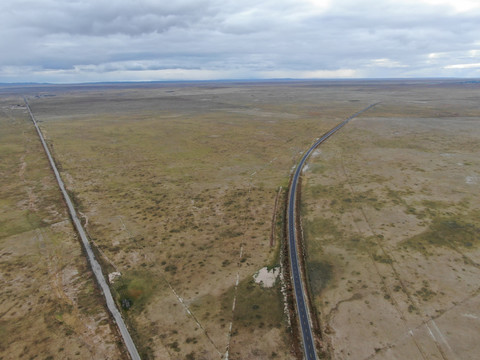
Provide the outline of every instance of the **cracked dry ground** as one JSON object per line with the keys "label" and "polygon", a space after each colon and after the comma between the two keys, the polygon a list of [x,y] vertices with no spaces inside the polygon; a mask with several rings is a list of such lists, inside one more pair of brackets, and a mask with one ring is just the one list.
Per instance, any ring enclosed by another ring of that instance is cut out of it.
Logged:
{"label": "cracked dry ground", "polygon": [[480,227],[478,221],[480,213],[480,132],[478,103],[472,98],[477,89],[460,88],[398,89],[380,97],[383,101],[378,107],[352,122],[320,148],[312,158],[304,180],[302,199],[310,279],[318,314],[331,359],[477,359],[479,351],[480,317]]}

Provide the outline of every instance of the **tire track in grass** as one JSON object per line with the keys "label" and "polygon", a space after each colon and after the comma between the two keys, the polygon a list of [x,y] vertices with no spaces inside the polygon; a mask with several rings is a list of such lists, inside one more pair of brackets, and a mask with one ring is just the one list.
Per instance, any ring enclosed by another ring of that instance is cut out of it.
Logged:
{"label": "tire track in grass", "polygon": [[217,352],[219,356],[222,356],[222,354],[215,343],[213,341],[206,330],[199,321],[195,314],[190,309],[186,303],[184,302],[183,298],[179,296],[173,287],[163,275],[163,279],[167,284],[171,290],[174,295],[185,310],[188,315],[194,320],[196,324],[203,332],[209,341],[213,346]]}
{"label": "tire track in grass", "polygon": [[[246,230],[243,235],[243,240],[240,245],[239,254],[237,265],[237,270],[235,283],[234,288],[234,295],[232,303],[232,313],[231,320],[229,326],[229,330],[227,336],[227,343],[223,359],[228,360],[229,356],[230,347],[233,325],[234,318],[236,305],[238,288],[240,276],[240,270],[243,256],[246,233]],[[273,162],[277,160],[277,157],[275,157],[258,170],[254,170],[250,175],[248,184],[247,197],[248,198],[251,192],[253,185],[253,177],[273,164]],[[246,228],[248,213],[248,208],[246,206],[243,221],[243,228]]]}
{"label": "tire track in grass", "polygon": [[[237,297],[238,288],[240,275],[240,271],[243,255],[246,230],[243,235],[242,241],[240,245],[239,255],[237,265],[237,271],[235,284],[234,289],[234,295],[232,305],[232,313],[231,320],[229,326],[229,331],[227,335],[227,344],[225,352],[222,359],[229,360],[229,354],[232,332],[233,324],[235,312]],[[247,199],[250,194],[252,186],[252,179],[256,172],[255,170],[250,176],[247,193]],[[243,228],[246,229],[247,217],[247,212],[248,208],[245,208],[245,212],[243,224]]]}
{"label": "tire track in grass", "polygon": [[[415,345],[421,355],[423,359],[427,360],[428,358],[418,342],[414,338],[412,329],[408,326],[406,318],[404,313],[401,309],[399,304],[396,299],[392,291],[388,287],[384,277],[375,260],[373,251],[368,251],[368,255],[373,265],[382,285],[382,287],[386,293],[392,301],[395,309],[407,330],[407,333],[410,334]],[[379,237],[373,229],[364,211],[362,206],[360,206],[360,210],[364,219],[365,223],[367,224],[368,228],[373,235],[375,239],[377,245],[381,249],[385,256],[389,256],[385,252],[383,248],[379,243]],[[343,154],[340,154],[340,160],[341,168],[351,193],[355,198],[356,192],[352,184],[350,177],[347,172],[345,168],[344,163]],[[360,229],[359,229],[357,224],[353,222],[355,227],[357,228],[357,232],[361,233]],[[406,286],[399,280],[401,284],[402,289]],[[377,351],[373,357],[374,357],[381,351]],[[410,300],[409,293],[407,295]]]}
{"label": "tire track in grass", "polygon": [[[397,338],[395,343],[390,344],[385,347],[380,349],[379,353],[381,353],[388,349],[394,348],[396,346],[400,343],[404,341],[407,336],[413,336],[414,332],[418,331],[429,322],[440,318],[452,310],[464,304],[470,300],[480,295],[480,288],[477,288],[473,293],[462,300],[449,307],[449,308],[443,311],[439,314],[423,322],[419,325],[412,331],[407,332],[403,335],[401,337]],[[375,358],[376,354],[372,354],[363,360],[369,360]]]}
{"label": "tire track in grass", "polygon": [[[359,208],[363,218],[375,240],[375,242],[384,256],[392,259],[393,261],[387,264],[391,269],[395,279],[399,282],[403,292],[407,297],[409,303],[417,309],[422,317],[427,317],[421,309],[418,303],[413,297],[411,293],[408,289],[394,264],[397,261],[394,255],[386,250],[384,246],[381,244],[380,237],[374,229],[369,219],[368,218],[362,205]],[[424,359],[428,359],[428,358],[414,336],[413,331],[408,325],[404,314],[395,298],[393,293],[389,290],[377,265],[373,253],[369,251],[369,256],[373,264],[385,290],[394,303],[394,306],[404,323],[416,346]],[[352,183],[351,178],[345,167],[343,153],[340,154],[340,164],[348,186],[354,198],[357,194]],[[425,325],[435,343],[437,349],[444,360],[449,360],[449,358],[436,337],[428,326],[428,321],[423,325]],[[434,325],[445,345],[455,360],[455,356],[450,346],[436,325],[433,319],[429,319]]]}

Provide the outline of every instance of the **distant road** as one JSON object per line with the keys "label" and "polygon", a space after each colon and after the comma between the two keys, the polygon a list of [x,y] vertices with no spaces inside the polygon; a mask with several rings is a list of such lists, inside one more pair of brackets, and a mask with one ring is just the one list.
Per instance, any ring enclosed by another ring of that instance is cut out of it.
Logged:
{"label": "distant road", "polygon": [[316,360],[317,356],[311,326],[310,314],[306,300],[307,296],[304,289],[299,261],[299,256],[297,250],[297,245],[295,221],[295,206],[298,181],[305,163],[308,158],[314,150],[336,132],[346,125],[349,121],[378,104],[379,103],[375,103],[354,114],[326,133],[313,144],[303,156],[298,165],[294,174],[289,192],[288,211],[288,233],[289,253],[292,277],[297,308],[297,313],[301,329],[304,352],[306,360]]}
{"label": "distant road", "polygon": [[94,273],[98,283],[100,286],[106,301],[107,306],[113,317],[119,329],[124,341],[126,347],[132,359],[133,360],[139,360],[141,359],[135,345],[120,313],[116,306],[109,287],[103,274],[100,265],[96,259],[91,247],[90,243],[82,226],[72,202],[66,190],[55,163],[38,125],[28,103],[27,99],[24,96],[24,100],[32,121],[33,122],[54,173],[58,184],[68,207],[69,212],[77,231],[81,238],[84,247],[86,251],[88,260]]}

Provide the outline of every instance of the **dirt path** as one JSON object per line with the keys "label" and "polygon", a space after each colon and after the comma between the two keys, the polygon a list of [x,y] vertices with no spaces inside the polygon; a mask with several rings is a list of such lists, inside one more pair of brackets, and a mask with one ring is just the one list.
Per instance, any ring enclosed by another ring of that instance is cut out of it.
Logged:
{"label": "dirt path", "polygon": [[92,269],[105,297],[106,302],[109,310],[116,322],[128,351],[133,360],[140,360],[140,356],[122,317],[116,305],[106,280],[104,276],[100,265],[96,259],[88,239],[71,200],[66,190],[55,163],[39,127],[29,106],[26,98],[24,98],[28,111],[33,122],[53,170],[58,184],[65,200],[72,219],[76,229],[80,236],[90,264]]}

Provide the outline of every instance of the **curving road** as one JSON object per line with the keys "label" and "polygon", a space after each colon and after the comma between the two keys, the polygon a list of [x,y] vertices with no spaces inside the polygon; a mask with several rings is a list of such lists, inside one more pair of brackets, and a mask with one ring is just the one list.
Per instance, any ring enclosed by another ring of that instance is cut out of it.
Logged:
{"label": "curving road", "polygon": [[306,295],[302,279],[301,268],[299,264],[299,256],[297,250],[297,245],[295,219],[295,211],[296,197],[298,181],[305,163],[308,158],[315,149],[322,143],[348,123],[348,122],[379,103],[375,103],[354,114],[320,137],[308,150],[303,156],[298,165],[294,174],[289,191],[288,210],[288,239],[290,263],[295,297],[296,299],[297,313],[301,330],[305,359],[310,360],[316,360],[317,358],[314,340],[311,325],[310,314],[306,300]]}
{"label": "curving road", "polygon": [[116,323],[132,360],[140,360],[140,356],[122,317],[121,314],[117,308],[109,287],[104,276],[100,265],[96,259],[86,234],[82,226],[72,202],[66,190],[55,163],[41,131],[31,110],[27,99],[24,97],[25,104],[38,134],[51,166],[56,178],[58,184],[65,200],[67,204],[70,215],[81,239],[86,252],[88,260],[99,285],[102,291],[106,301],[107,307],[111,313]]}

